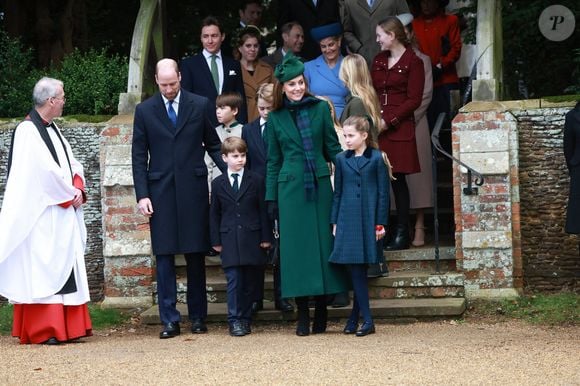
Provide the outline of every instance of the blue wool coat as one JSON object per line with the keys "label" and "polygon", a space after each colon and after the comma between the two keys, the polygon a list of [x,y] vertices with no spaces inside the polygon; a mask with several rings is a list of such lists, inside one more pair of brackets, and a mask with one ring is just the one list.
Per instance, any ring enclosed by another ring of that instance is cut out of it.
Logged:
{"label": "blue wool coat", "polygon": [[336,156],[336,166],[334,179],[335,185],[333,204],[331,214],[331,224],[336,224],[336,232],[333,252],[328,260],[333,263],[348,264],[376,264],[378,260],[375,233],[375,226],[379,224],[386,226],[388,221],[389,203],[389,185],[388,172],[381,153],[378,149],[367,148],[361,157],[356,157],[351,149]]}
{"label": "blue wool coat", "polygon": [[340,117],[345,106],[346,97],[349,95],[349,91],[338,76],[343,59],[342,55],[333,69],[329,68],[321,54],[320,56],[313,60],[305,63],[304,75],[307,80],[310,93],[317,96],[326,96],[334,103],[336,118]]}

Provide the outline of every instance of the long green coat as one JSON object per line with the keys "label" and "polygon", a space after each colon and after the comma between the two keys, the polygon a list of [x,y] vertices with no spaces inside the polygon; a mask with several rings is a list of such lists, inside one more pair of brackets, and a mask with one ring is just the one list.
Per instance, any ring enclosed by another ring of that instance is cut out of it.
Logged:
{"label": "long green coat", "polygon": [[280,221],[280,253],[282,298],[292,297],[338,293],[348,290],[349,284],[346,272],[342,266],[329,263],[328,259],[332,251],[333,239],[330,224],[330,214],[332,203],[332,192],[328,162],[334,162],[336,156],[341,150],[331,118],[329,107],[326,103],[322,102],[308,106],[314,148],[318,194],[316,201],[306,201],[304,186],[304,151],[301,136],[290,111],[284,108],[271,112],[268,117],[267,130],[268,153],[266,183],[266,201],[278,201]]}

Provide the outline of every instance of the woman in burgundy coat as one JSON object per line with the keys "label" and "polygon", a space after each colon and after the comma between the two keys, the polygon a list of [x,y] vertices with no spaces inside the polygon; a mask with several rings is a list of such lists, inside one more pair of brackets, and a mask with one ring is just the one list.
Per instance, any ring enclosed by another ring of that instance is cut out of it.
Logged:
{"label": "woman in burgundy coat", "polygon": [[399,250],[409,248],[409,209],[410,203],[408,186],[404,175],[420,172],[420,167],[415,138],[415,131],[414,112],[421,104],[424,85],[424,71],[422,61],[417,57],[409,43],[402,23],[395,17],[388,17],[376,27],[377,40],[382,50],[375,58],[371,68],[371,74],[374,86],[378,95],[385,127],[379,134],[379,148],[387,154],[392,164],[394,176],[397,180],[391,181],[397,210],[397,219],[395,231],[390,241],[386,244],[385,249],[390,250]]}

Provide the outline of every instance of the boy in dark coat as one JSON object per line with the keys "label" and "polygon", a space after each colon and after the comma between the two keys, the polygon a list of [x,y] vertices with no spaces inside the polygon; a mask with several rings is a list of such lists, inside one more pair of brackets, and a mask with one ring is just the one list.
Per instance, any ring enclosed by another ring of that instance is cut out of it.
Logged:
{"label": "boy in dark coat", "polygon": [[255,287],[259,281],[267,259],[266,251],[270,246],[270,229],[264,197],[264,182],[262,177],[244,168],[246,161],[247,145],[241,138],[231,137],[224,140],[222,147],[222,156],[228,167],[227,173],[222,174],[212,182],[212,190],[210,212],[210,235],[213,248],[221,254],[222,264],[227,280],[227,300],[229,332],[233,336],[243,336],[251,333],[251,309],[255,294]]}

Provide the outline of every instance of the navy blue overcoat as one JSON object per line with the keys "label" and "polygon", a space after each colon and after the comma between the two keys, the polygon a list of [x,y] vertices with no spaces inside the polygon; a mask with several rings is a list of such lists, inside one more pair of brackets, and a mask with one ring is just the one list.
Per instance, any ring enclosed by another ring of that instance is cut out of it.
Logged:
{"label": "navy blue overcoat", "polygon": [[374,264],[378,263],[375,233],[375,225],[387,226],[389,207],[389,186],[388,172],[381,153],[378,149],[367,148],[361,156],[355,158],[353,150],[348,150],[337,155],[334,181],[335,187],[331,218],[331,224],[336,224],[336,231],[333,251],[329,259],[331,263],[348,264]]}

